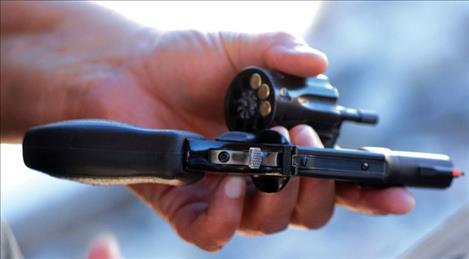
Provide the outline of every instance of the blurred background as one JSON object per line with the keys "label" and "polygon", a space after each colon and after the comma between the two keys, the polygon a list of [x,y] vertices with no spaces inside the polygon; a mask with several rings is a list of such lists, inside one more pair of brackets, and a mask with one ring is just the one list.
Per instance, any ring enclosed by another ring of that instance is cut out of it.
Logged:
{"label": "blurred background", "polygon": [[[443,153],[450,155],[457,166],[469,173],[469,5],[463,2],[206,2],[98,2],[140,23],[165,29],[229,30],[253,32],[283,30],[303,37],[310,45],[328,54],[330,66],[327,75],[341,93],[341,105],[376,110],[380,115],[380,124],[374,127],[345,124],[338,144],[344,147],[383,146],[398,150]],[[417,207],[409,215],[376,217],[357,214],[338,208],[330,223],[323,229],[316,231],[303,231],[291,229],[271,236],[250,238],[237,236],[219,253],[209,254],[181,240],[167,224],[122,187],[96,187],[59,180],[29,170],[23,166],[20,146],[1,145],[1,215],[10,225],[26,258],[85,258],[91,241],[101,235],[111,233],[117,237],[123,256],[129,258],[394,258],[412,248],[463,207],[469,205],[469,176],[459,179],[447,191],[411,189],[417,200]],[[463,241],[469,245],[469,233]]]}

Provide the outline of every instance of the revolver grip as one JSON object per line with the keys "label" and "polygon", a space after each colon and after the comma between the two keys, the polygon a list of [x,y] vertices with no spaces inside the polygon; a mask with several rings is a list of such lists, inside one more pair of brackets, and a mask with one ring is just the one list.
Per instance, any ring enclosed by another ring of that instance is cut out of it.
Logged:
{"label": "revolver grip", "polygon": [[153,182],[177,185],[198,180],[204,175],[199,172],[189,172],[185,170],[184,153],[185,140],[189,138],[196,139],[204,139],[203,136],[189,132],[173,130],[155,130],[141,128],[122,123],[103,120],[72,120],[30,128],[26,133],[23,142],[23,155],[24,163],[30,168],[44,172],[52,176],[88,183],[105,185],[114,184],[127,184],[147,182]]}

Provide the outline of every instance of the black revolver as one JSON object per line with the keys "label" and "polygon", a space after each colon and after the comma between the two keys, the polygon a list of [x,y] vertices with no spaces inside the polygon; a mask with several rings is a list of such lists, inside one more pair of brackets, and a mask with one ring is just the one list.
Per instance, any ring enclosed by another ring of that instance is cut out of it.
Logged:
{"label": "black revolver", "polygon": [[276,126],[283,126],[289,128],[299,124],[307,124],[314,128],[318,134],[325,147],[333,147],[337,140],[342,122],[347,121],[370,124],[377,124],[378,116],[373,112],[359,109],[347,108],[337,104],[339,93],[337,89],[331,85],[325,75],[309,78],[301,78],[276,72],[270,72],[257,67],[250,67],[238,74],[232,82],[225,99],[225,120],[230,131],[238,131],[254,132]]}
{"label": "black revolver", "polygon": [[[342,122],[348,120],[373,124],[377,122],[377,116],[371,112],[343,107],[337,104],[338,91],[330,85],[323,75],[308,80],[278,73],[274,73],[258,68],[249,68],[236,76],[229,89],[225,101],[225,112],[228,128],[233,131],[220,135],[214,140],[207,140],[202,136],[188,131],[145,129],[122,123],[102,120],[81,120],[67,121],[31,128],[25,135],[23,145],[23,158],[27,166],[53,176],[93,184],[123,184],[153,182],[177,185],[197,181],[203,177],[204,172],[219,174],[233,174],[250,176],[258,189],[265,192],[277,192],[284,188],[291,176],[297,176],[325,178],[365,185],[378,186],[401,185],[432,188],[447,188],[454,178],[464,174],[459,170],[455,170],[449,157],[445,155],[393,151],[383,148],[333,149]],[[314,127],[327,148],[303,147],[292,145],[281,135],[265,128],[277,125],[290,127],[303,122]]]}

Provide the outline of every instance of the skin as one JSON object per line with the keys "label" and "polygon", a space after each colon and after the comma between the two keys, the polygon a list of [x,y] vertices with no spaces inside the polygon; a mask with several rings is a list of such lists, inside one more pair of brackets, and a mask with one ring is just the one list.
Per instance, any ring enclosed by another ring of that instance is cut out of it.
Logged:
{"label": "skin", "polygon": [[[1,136],[2,142],[19,142],[26,129],[32,126],[60,120],[79,118],[103,118],[122,121],[145,127],[189,130],[211,138],[226,131],[223,115],[223,99],[231,79],[246,66],[255,65],[303,77],[316,75],[326,70],[327,60],[326,55],[285,33],[278,32],[252,35],[240,33],[185,31],[162,32],[135,24],[107,10],[88,3],[29,3],[1,2]],[[384,189],[361,188],[351,184],[339,184],[332,181],[307,178],[293,178],[282,192],[269,194],[256,191],[249,179],[208,173],[204,179],[194,184],[178,187],[155,184],[133,184],[128,188],[164,218],[183,239],[208,251],[220,250],[236,233],[248,235],[262,235],[276,233],[290,226],[314,229],[324,226],[331,217],[336,204],[358,212],[370,214],[405,214],[414,207],[415,202],[411,194],[403,188],[395,187]],[[274,129],[290,139],[296,145],[323,147],[312,127],[299,125],[289,130],[279,127]],[[31,19],[22,19],[26,15]]]}

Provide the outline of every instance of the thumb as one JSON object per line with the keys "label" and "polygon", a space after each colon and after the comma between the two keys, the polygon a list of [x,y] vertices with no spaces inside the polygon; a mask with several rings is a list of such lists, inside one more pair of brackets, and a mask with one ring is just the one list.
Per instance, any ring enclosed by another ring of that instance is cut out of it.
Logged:
{"label": "thumb", "polygon": [[227,33],[220,33],[224,47],[234,67],[238,71],[248,66],[255,65],[265,67],[272,70],[281,71],[286,73],[303,77],[312,76],[325,72],[328,63],[326,55],[318,50],[310,47],[302,40],[283,32],[274,32],[259,34],[246,34],[229,32]]}

